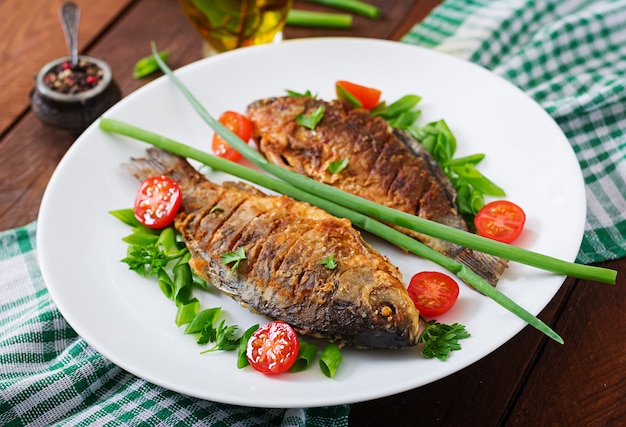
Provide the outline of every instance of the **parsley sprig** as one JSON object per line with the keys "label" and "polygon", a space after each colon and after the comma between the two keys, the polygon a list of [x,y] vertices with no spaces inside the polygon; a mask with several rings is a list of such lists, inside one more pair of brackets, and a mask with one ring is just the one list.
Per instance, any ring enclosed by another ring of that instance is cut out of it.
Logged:
{"label": "parsley sprig", "polygon": [[296,123],[311,130],[314,130],[318,123],[322,120],[325,108],[320,104],[314,111],[307,115],[302,114],[298,114],[296,117]]}
{"label": "parsley sprig", "polygon": [[431,320],[426,323],[425,328],[420,335],[418,339],[418,344],[424,344],[422,350],[423,355],[427,358],[436,358],[443,361],[447,359],[451,351],[460,350],[461,346],[457,341],[470,337],[470,334],[466,331],[465,326],[457,323],[450,325],[439,323],[435,320]]}

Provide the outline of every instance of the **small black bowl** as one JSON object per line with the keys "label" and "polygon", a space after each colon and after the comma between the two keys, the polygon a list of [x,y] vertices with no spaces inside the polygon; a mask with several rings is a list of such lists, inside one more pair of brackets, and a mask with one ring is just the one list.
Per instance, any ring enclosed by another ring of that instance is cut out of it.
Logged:
{"label": "small black bowl", "polygon": [[103,113],[121,99],[121,92],[113,78],[110,67],[102,60],[87,56],[79,56],[79,60],[96,65],[102,72],[101,80],[93,87],[76,93],[62,93],[51,88],[45,83],[44,79],[47,74],[61,64],[72,61],[70,57],[59,58],[44,65],[35,77],[35,86],[30,93],[31,105],[36,115],[44,122],[57,127],[81,132]]}

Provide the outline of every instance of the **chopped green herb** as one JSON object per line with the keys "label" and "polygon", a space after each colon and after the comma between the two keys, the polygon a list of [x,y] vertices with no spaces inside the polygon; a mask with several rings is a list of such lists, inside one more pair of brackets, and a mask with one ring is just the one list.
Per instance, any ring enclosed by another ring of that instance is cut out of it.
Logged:
{"label": "chopped green herb", "polygon": [[318,264],[324,265],[326,268],[331,269],[331,270],[336,268],[337,264],[333,254],[331,254],[326,258],[324,259],[319,261]]}
{"label": "chopped green herb", "polygon": [[217,206],[212,207],[210,211],[209,212],[210,214],[215,213],[219,213],[223,212],[223,209],[216,205]]}
{"label": "chopped green herb", "polygon": [[164,267],[169,262],[169,257],[165,254],[154,244],[148,245],[130,245],[127,250],[127,256],[121,260],[123,262],[127,264],[132,271],[134,271],[143,277],[150,277],[156,275],[160,269]]}
{"label": "chopped green herb", "polygon": [[[142,58],[136,62],[133,73],[133,78],[137,79],[145,77],[159,70],[159,66],[153,55],[146,57]],[[169,55],[169,51],[162,51],[157,53],[163,61],[167,61]]]}
{"label": "chopped green herb", "polygon": [[353,108],[362,108],[363,105],[361,101],[339,84],[335,86],[338,99],[342,101],[346,102]]}
{"label": "chopped green herb", "polygon": [[307,90],[303,93],[287,89],[286,91],[289,96],[292,97],[308,97],[317,98],[317,95],[313,95],[311,91],[309,90]]}
{"label": "chopped green herb", "polygon": [[336,174],[340,172],[347,167],[348,163],[348,158],[345,158],[338,161],[330,162],[330,163],[327,170],[333,174]]}
{"label": "chopped green herb", "polygon": [[236,251],[227,252],[221,255],[222,263],[228,265],[226,264],[234,263],[231,268],[232,271],[236,270],[240,263],[242,261],[246,259],[245,250],[243,247],[239,247]]}
{"label": "chopped green herb", "polygon": [[238,328],[236,325],[225,326],[225,320],[222,321],[216,330],[213,326],[213,324],[208,322],[202,330],[201,333],[201,337],[198,341],[199,344],[214,342],[214,346],[200,353],[203,354],[219,350],[229,351],[237,349],[239,345],[239,338],[234,338],[234,334]]}
{"label": "chopped green herb", "polygon": [[189,324],[185,330],[185,334],[190,334],[201,333],[205,325],[210,324],[212,325],[220,312],[221,312],[221,308],[215,307],[213,308],[205,309],[196,314]]}
{"label": "chopped green herb", "polygon": [[245,367],[249,365],[249,361],[246,354],[247,350],[247,345],[250,338],[255,331],[259,328],[260,324],[255,324],[246,330],[243,334],[240,340],[238,348],[237,367],[240,369]]}
{"label": "chopped green herb", "polygon": [[318,350],[317,346],[314,345],[302,340],[299,340],[299,352],[296,360],[290,369],[291,372],[300,372],[308,369],[311,365],[317,354]]}
{"label": "chopped green herb", "polygon": [[181,326],[190,323],[196,315],[199,307],[199,301],[195,298],[187,303],[179,305],[176,313],[175,322],[177,326]]}
{"label": "chopped green herb", "polygon": [[461,339],[470,338],[470,334],[466,331],[465,326],[457,323],[451,325],[441,324],[434,320],[427,322],[425,328],[420,335],[418,339],[418,343],[424,343],[422,352],[426,358],[436,358],[442,360],[446,360],[451,352],[462,348],[457,342]]}
{"label": "chopped green herb", "polygon": [[132,227],[139,227],[139,226],[143,227],[143,225],[138,221],[134,215],[134,208],[125,208],[123,209],[113,210],[109,211],[109,213],[124,223]]}
{"label": "chopped green herb", "polygon": [[329,343],[326,347],[322,352],[320,356],[320,362],[319,360],[320,368],[324,375],[330,378],[334,377],[336,371],[340,364],[342,360],[342,355],[337,345],[333,343]]}
{"label": "chopped green herb", "polygon": [[323,116],[324,112],[324,106],[320,105],[312,113],[308,115],[298,114],[296,118],[296,122],[300,125],[312,130],[314,130],[317,125],[321,120]]}

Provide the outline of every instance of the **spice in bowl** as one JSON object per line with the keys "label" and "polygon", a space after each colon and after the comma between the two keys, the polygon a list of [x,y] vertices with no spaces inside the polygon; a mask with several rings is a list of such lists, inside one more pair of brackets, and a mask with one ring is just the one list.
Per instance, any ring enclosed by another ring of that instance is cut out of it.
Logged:
{"label": "spice in bowl", "polygon": [[45,65],[35,77],[35,86],[31,92],[31,105],[36,115],[44,122],[59,127],[79,131],[83,130],[105,111],[118,101],[122,96],[119,88],[113,79],[110,67],[102,60],[87,56],[80,56],[77,65],[72,67],[71,57],[59,58]]}
{"label": "spice in bowl", "polygon": [[47,72],[43,80],[47,87],[57,92],[65,94],[76,94],[94,88],[103,79],[103,70],[97,64],[83,60],[80,60],[74,68],[70,61],[65,61],[58,64]]}

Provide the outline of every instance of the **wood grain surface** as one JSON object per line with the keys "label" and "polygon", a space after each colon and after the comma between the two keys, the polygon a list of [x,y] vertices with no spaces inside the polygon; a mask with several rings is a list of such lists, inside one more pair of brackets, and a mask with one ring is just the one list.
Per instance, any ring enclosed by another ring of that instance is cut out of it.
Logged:
{"label": "wood grain surface", "polygon": [[[606,267],[618,270],[618,284],[614,286],[569,279],[539,317],[564,337],[565,345],[554,344],[529,326],[496,351],[456,374],[411,391],[372,401],[352,404],[350,426],[498,426],[617,426],[626,424],[626,348],[622,336],[624,324],[626,258],[602,263]],[[33,76],[45,63],[67,53],[58,13],[62,0],[36,1],[5,0],[0,2],[0,71],[4,82],[0,106],[0,230],[21,226],[37,219],[41,199],[50,176],[78,135],[43,124],[29,109],[29,93],[33,85]],[[149,54],[150,41],[171,52],[169,63],[174,69],[201,58],[200,39],[184,16],[175,0],[109,0],[105,2],[76,0],[82,10],[79,47],[81,53],[105,59],[111,67],[124,97],[155,78],[132,79],[132,69],[137,59]],[[383,15],[377,22],[356,16],[350,30],[286,28],[284,38],[340,36],[368,37],[397,40],[440,2],[432,0],[395,1],[389,0],[368,0],[381,8]],[[329,11],[325,7],[297,0],[297,8]]]}

